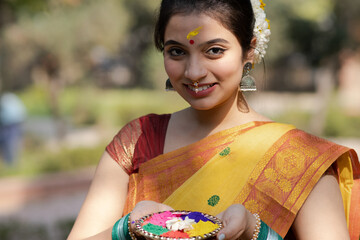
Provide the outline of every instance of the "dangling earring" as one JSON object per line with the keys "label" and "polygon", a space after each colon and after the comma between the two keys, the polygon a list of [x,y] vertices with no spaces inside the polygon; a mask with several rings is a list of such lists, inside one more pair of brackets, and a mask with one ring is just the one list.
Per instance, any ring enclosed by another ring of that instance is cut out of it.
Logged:
{"label": "dangling earring", "polygon": [[171,83],[169,77],[166,81],[166,83],[165,90],[168,91],[174,91],[174,89]]}
{"label": "dangling earring", "polygon": [[248,62],[247,62],[244,67],[243,71],[243,75],[240,84],[240,90],[243,91],[255,91],[257,90],[255,80],[250,74],[250,72],[252,68],[252,63]]}

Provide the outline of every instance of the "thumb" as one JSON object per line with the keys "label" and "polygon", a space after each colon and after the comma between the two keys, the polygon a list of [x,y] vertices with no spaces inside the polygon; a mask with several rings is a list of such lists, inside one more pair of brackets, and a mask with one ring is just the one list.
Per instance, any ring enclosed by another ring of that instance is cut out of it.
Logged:
{"label": "thumb", "polygon": [[[222,230],[224,229],[220,230],[218,234],[217,235],[217,239],[220,240],[224,240],[226,237],[225,232]],[[219,213],[216,217],[222,220],[224,216],[224,212],[220,212],[222,213]],[[225,223],[224,224],[225,226]]]}
{"label": "thumb", "polygon": [[224,228],[220,230],[218,234],[217,235],[218,240],[231,239],[238,239],[241,235],[243,231],[241,229],[239,232],[239,224],[236,222],[238,221],[226,221],[228,222],[224,222]]}
{"label": "thumb", "polygon": [[217,233],[217,238],[218,240],[231,239],[238,239],[243,233],[245,229],[245,225],[243,223],[243,217],[239,217],[239,214],[233,214],[233,212],[223,212],[217,215],[217,217],[221,219],[223,223],[224,228],[220,230],[218,234]]}

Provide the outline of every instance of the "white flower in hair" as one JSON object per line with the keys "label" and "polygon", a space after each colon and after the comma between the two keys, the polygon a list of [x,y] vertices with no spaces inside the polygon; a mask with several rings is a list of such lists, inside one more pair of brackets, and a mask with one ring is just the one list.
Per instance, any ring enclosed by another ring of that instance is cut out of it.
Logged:
{"label": "white flower in hair", "polygon": [[257,38],[256,42],[254,58],[254,62],[255,64],[261,62],[262,58],[264,58],[270,37],[271,33],[270,28],[269,21],[266,17],[265,10],[264,12],[265,3],[263,3],[263,0],[251,0],[255,18],[254,35]]}

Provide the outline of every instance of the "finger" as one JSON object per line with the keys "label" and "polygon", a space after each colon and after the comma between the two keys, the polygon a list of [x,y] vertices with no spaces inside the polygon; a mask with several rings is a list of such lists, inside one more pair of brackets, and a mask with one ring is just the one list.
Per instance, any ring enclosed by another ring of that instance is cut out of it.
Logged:
{"label": "finger", "polygon": [[144,216],[154,213],[159,212],[173,210],[170,206],[152,201],[142,201],[138,203],[133,210],[130,217],[133,220],[137,220]]}
{"label": "finger", "polygon": [[218,217],[216,218],[223,219],[224,213],[224,211],[215,216]]}
{"label": "finger", "polygon": [[137,220],[146,215],[156,212],[158,208],[159,203],[158,203],[151,201],[142,201],[138,203],[132,211],[130,216],[131,220]]}
{"label": "finger", "polygon": [[238,220],[237,222],[235,219],[230,220],[232,221],[224,221],[224,228],[220,230],[218,234],[217,233],[217,238],[220,240],[225,240],[223,239],[229,240],[238,239],[242,234],[244,230],[244,229],[241,228],[241,225]]}
{"label": "finger", "polygon": [[173,208],[167,205],[163,204],[159,204],[159,212],[165,211],[169,211],[174,210]]}
{"label": "finger", "polygon": [[[225,234],[220,231],[217,235],[217,239],[222,240],[224,240],[226,238]],[[224,211],[220,213],[215,216],[220,219],[221,221],[224,217]]]}

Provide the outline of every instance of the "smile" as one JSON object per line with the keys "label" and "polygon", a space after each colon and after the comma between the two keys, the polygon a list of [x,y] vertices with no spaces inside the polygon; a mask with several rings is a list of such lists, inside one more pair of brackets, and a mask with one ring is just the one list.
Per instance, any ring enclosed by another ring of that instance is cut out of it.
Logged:
{"label": "smile", "polygon": [[188,85],[188,88],[193,91],[197,93],[208,89],[215,85],[215,83],[211,84],[205,85],[198,87],[192,85]]}

